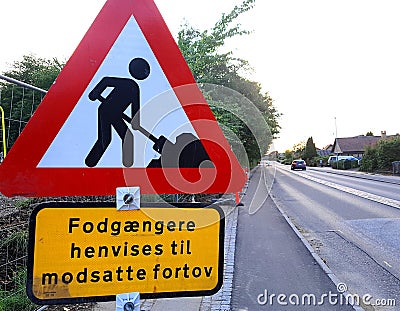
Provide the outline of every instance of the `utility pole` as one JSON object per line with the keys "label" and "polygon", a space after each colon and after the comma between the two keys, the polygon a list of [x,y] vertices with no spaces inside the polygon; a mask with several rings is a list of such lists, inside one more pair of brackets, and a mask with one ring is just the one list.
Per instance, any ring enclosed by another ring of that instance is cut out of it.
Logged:
{"label": "utility pole", "polygon": [[338,144],[337,137],[337,121],[336,116],[334,117],[335,123],[335,144],[336,154],[337,170],[339,167],[338,168],[339,163],[339,156],[337,144]]}
{"label": "utility pole", "polygon": [[337,139],[337,122],[336,117],[334,117],[335,123],[335,139]]}

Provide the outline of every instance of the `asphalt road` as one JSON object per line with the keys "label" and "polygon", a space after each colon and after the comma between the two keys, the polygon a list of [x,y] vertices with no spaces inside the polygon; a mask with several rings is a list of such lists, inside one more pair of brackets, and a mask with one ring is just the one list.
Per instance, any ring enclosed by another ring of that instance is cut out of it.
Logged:
{"label": "asphalt road", "polygon": [[[400,305],[400,227],[400,210],[391,206],[373,201],[366,197],[371,194],[390,199],[394,207],[393,200],[399,200],[400,185],[382,181],[382,177],[377,181],[357,177],[332,175],[325,172],[312,170],[293,172],[287,167],[277,165],[277,170],[275,176],[271,194],[273,199],[297,226],[334,273],[346,284],[350,292],[354,294],[371,296],[370,302],[377,304],[393,304],[393,300]],[[399,310],[400,306],[376,306],[363,306],[368,310]],[[347,192],[341,191],[341,187],[345,187]],[[330,187],[323,183],[329,181]]]}
{"label": "asphalt road", "polygon": [[[250,180],[249,187],[243,200],[244,206],[240,209],[239,214],[237,231],[233,289],[231,310],[352,310],[351,306],[329,303],[328,295],[340,297],[335,285],[312,256],[308,250],[295,233],[277,208],[274,202],[268,195],[274,180],[273,169],[259,167],[255,172]],[[315,303],[310,297],[315,297]]]}
{"label": "asphalt road", "polygon": [[387,176],[380,176],[377,178],[373,175],[355,173],[347,175],[340,175],[336,173],[332,173],[330,172],[335,171],[330,168],[309,168],[306,174],[312,175],[327,181],[333,182],[347,187],[351,187],[358,190],[365,191],[369,193],[377,195],[396,200],[400,200],[400,178],[395,176],[395,178]]}

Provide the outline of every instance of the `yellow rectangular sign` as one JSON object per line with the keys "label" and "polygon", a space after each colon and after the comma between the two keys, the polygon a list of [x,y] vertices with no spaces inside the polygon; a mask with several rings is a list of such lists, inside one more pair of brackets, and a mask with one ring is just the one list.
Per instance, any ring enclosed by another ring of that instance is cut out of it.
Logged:
{"label": "yellow rectangular sign", "polygon": [[142,298],[151,298],[212,295],[218,291],[222,285],[224,236],[224,214],[218,206],[205,207],[188,203],[178,207],[156,203],[144,206],[139,210],[117,211],[114,203],[88,203],[54,202],[39,205],[31,214],[29,244],[27,292],[31,300],[40,304],[55,304],[79,302],[115,300],[115,295],[123,293],[139,292]]}

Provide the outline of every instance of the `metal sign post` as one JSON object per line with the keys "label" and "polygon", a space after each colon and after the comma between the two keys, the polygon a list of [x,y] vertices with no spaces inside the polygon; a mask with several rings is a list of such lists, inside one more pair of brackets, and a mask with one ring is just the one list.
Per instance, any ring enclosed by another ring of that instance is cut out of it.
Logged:
{"label": "metal sign post", "polygon": [[120,294],[116,296],[116,311],[140,311],[140,294],[138,293],[127,293],[125,294]]}
{"label": "metal sign post", "polygon": [[[136,210],[140,209],[140,187],[120,187],[116,189],[116,207],[117,211],[130,210]],[[116,311],[140,311],[140,293],[136,292],[130,293],[124,293],[116,295]]]}

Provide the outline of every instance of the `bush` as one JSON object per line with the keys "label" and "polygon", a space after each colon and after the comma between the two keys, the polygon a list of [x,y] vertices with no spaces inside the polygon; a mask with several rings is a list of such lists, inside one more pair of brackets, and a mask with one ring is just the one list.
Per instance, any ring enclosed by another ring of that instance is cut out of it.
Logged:
{"label": "bush", "polygon": [[400,136],[392,139],[379,141],[377,145],[373,146],[367,147],[360,167],[360,170],[367,172],[372,172],[376,170],[391,170],[392,162],[400,160]]}
{"label": "bush", "polygon": [[0,311],[16,311],[14,310],[23,311],[32,311],[37,309],[37,306],[30,301],[27,296],[25,290],[26,274],[25,270],[22,269],[14,273],[13,281],[15,289],[12,292],[3,290],[0,290]]}
{"label": "bush", "polygon": [[378,144],[378,154],[379,156],[377,160],[379,169],[386,169],[391,168],[392,164],[392,162],[399,160],[400,160],[400,138],[396,138],[398,139],[384,140],[380,141]]}
{"label": "bush", "polygon": [[19,260],[10,260],[14,263],[4,262],[8,258],[18,258],[20,259],[26,257],[28,233],[27,230],[17,230],[19,231],[11,232],[7,231],[7,237],[0,239],[0,257],[5,256],[4,261],[2,260],[3,265],[7,265],[8,269],[3,269],[0,274],[0,311],[29,311],[37,309],[37,306],[32,303],[28,298],[25,291],[26,275],[26,271],[24,265],[24,263]]}
{"label": "bush", "polygon": [[312,158],[309,163],[309,166],[320,166],[320,160],[322,160],[322,165],[325,166],[326,166],[329,158],[329,156],[319,156]]}
{"label": "bush", "polygon": [[377,169],[378,165],[377,158],[378,158],[377,153],[377,148],[375,148],[368,146],[370,147],[367,147],[361,163],[360,170],[366,172],[372,172]]}
{"label": "bush", "polygon": [[336,161],[332,162],[332,165],[331,165],[333,169],[348,170],[346,169],[356,168],[359,166],[357,160],[339,160],[341,161]]}

